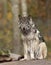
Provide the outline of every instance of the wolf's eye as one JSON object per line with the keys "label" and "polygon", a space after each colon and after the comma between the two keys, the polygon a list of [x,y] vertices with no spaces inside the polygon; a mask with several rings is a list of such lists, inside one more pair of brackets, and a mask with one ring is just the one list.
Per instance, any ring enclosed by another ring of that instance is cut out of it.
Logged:
{"label": "wolf's eye", "polygon": [[29,24],[28,27],[30,27]]}

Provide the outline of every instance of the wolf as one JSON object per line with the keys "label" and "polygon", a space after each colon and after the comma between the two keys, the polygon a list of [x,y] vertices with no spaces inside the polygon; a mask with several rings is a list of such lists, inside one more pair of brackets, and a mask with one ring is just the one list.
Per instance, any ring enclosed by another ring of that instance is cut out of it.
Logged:
{"label": "wolf", "polygon": [[[40,57],[42,56],[41,55],[44,57],[42,54],[43,51],[45,50],[46,52],[46,50],[45,48],[42,52],[41,48],[42,49],[47,46],[45,44],[45,42],[43,46],[42,41],[40,44],[40,33],[38,29],[37,29],[35,24],[32,18],[32,17],[29,16],[25,17],[19,16],[19,26],[21,34],[21,38],[23,42],[24,52],[24,59],[23,60],[37,59],[44,59]],[[47,53],[44,52],[44,54],[48,55],[47,54]],[[41,52],[39,51],[41,50]],[[42,46],[43,47],[41,47],[41,46]],[[46,57],[45,56],[45,58],[46,58]]]}

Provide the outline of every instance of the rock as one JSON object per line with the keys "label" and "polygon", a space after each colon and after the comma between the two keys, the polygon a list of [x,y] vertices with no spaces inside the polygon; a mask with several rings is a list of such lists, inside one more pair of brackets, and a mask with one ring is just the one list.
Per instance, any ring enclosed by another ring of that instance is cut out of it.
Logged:
{"label": "rock", "polygon": [[10,55],[0,55],[0,62],[7,62],[14,61],[18,61],[24,57],[18,54],[10,53],[8,54]]}
{"label": "rock", "polygon": [[22,56],[17,54],[11,53],[10,54],[10,58],[12,58],[12,61],[20,60],[18,59]]}
{"label": "rock", "polygon": [[3,55],[1,56],[0,57],[0,62],[8,62],[12,60],[10,57]]}

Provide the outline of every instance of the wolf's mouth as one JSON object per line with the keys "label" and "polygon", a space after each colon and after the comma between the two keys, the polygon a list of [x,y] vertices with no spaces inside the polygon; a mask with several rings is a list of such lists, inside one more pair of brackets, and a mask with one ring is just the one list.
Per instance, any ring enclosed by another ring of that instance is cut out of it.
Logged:
{"label": "wolf's mouth", "polygon": [[31,30],[29,29],[24,29],[22,30],[21,30],[24,35],[28,35],[29,34]]}

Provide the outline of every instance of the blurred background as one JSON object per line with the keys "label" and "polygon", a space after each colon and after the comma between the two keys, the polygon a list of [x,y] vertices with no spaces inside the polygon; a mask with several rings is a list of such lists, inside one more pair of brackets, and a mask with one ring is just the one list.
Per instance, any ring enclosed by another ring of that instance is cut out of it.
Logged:
{"label": "blurred background", "polygon": [[[13,4],[18,4],[14,2],[17,0],[15,0],[0,0],[0,50],[4,50],[3,49],[7,50],[8,49],[15,53],[19,52],[18,51],[22,54],[22,50],[21,52],[22,46],[21,46],[23,44],[19,41],[21,40],[18,34],[19,33],[16,26],[18,25],[13,26],[13,24],[16,24],[16,22],[13,22],[15,21],[14,14],[17,14],[18,12],[16,13],[13,13],[12,8],[13,8]],[[27,7],[28,16],[29,15],[31,15],[38,29],[39,29],[45,40],[48,48],[48,58],[51,58],[51,0],[28,0],[26,1]],[[19,1],[18,5],[19,4],[19,13],[18,16],[19,14],[22,15],[21,6],[21,0],[18,0]],[[15,33],[14,30],[12,29],[16,29]],[[15,12],[15,10],[13,11]],[[14,20],[13,19],[14,17]],[[16,20],[17,22],[17,19]],[[20,44],[21,43],[21,45]]]}

